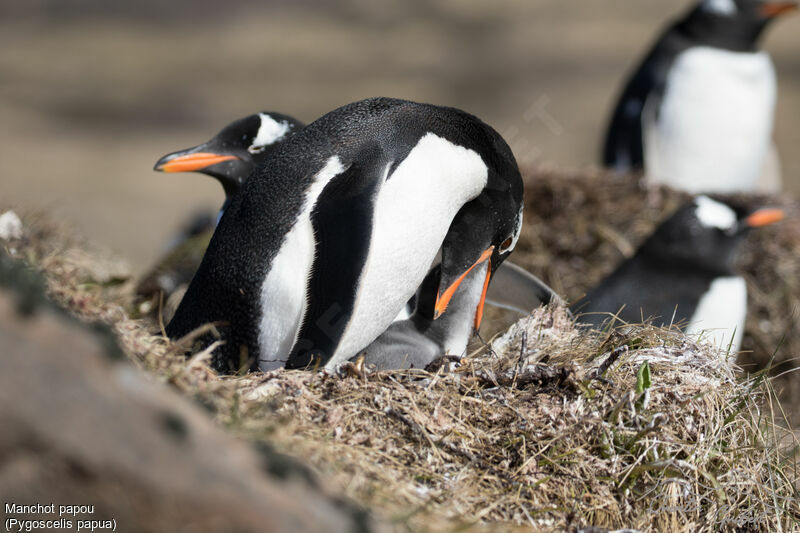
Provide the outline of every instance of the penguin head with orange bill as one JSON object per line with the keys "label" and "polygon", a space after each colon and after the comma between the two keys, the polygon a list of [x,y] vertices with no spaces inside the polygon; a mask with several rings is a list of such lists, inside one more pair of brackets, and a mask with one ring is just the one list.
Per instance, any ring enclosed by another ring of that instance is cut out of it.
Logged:
{"label": "penguin head with orange bill", "polygon": [[515,178],[502,178],[493,171],[489,171],[487,186],[479,196],[462,207],[451,225],[442,245],[441,275],[434,308],[434,319],[440,317],[446,310],[453,296],[462,286],[462,282],[475,270],[483,271],[483,283],[470,284],[470,290],[482,290],[474,315],[474,330],[480,327],[487,290],[493,274],[515,248],[521,232],[523,215],[523,190],[522,181],[514,164]]}

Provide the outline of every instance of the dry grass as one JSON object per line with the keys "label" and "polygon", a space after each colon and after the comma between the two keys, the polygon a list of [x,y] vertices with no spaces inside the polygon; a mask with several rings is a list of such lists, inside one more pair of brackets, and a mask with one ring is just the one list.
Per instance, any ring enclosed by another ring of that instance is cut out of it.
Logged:
{"label": "dry grass", "polygon": [[[131,360],[155,378],[175,386],[209,407],[219,422],[235,433],[305,460],[349,496],[394,522],[398,531],[441,531],[484,526],[494,531],[530,525],[543,530],[577,529],[584,526],[667,531],[791,531],[800,527],[794,463],[785,452],[796,446],[792,436],[772,423],[780,412],[767,381],[740,376],[727,358],[674,332],[643,325],[605,333],[576,329],[561,309],[541,309],[451,371],[370,372],[355,365],[339,377],[316,372],[282,371],[221,378],[208,369],[203,353],[187,362],[158,332],[158,325],[129,318],[131,283],[119,284],[120,264],[39,218],[27,216],[24,241],[12,243],[13,252],[46,272],[51,293],[79,317],[111,323]],[[562,238],[541,233],[528,225],[527,243]],[[570,260],[554,256],[556,263]]]}
{"label": "dry grass", "polygon": [[[565,171],[538,167],[526,172],[526,223],[513,260],[541,277],[570,301],[576,301],[591,287],[610,272],[652,232],[655,226],[689,197],[685,194],[661,187],[643,188],[635,177],[624,178],[597,170]],[[756,372],[771,365],[771,376],[778,376],[773,385],[786,406],[800,406],[800,329],[796,326],[800,320],[800,203],[789,196],[722,196],[750,207],[773,206],[784,208],[788,217],[781,223],[753,231],[742,251],[738,268],[748,282],[748,316],[741,354],[737,363],[748,372]],[[789,409],[794,426],[800,425],[800,409]]]}

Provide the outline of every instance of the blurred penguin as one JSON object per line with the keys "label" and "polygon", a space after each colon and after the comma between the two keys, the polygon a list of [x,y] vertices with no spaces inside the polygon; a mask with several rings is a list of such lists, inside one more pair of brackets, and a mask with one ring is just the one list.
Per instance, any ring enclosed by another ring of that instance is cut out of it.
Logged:
{"label": "blurred penguin", "polygon": [[741,246],[750,230],[777,222],[783,218],[782,210],[767,208],[750,211],[703,196],[698,196],[691,202],[683,206],[659,226],[633,255],[571,307],[579,322],[599,327],[617,319],[627,323],[638,323],[652,318],[654,324],[662,326],[677,325],[688,334],[700,335],[719,347],[734,353],[740,349],[747,309],[747,294],[745,280],[734,271],[734,264]]}
{"label": "blurred penguin", "polygon": [[612,115],[603,150],[603,161],[606,166],[622,172],[644,169],[647,180],[692,193],[709,192],[727,193],[752,191],[773,192],[781,189],[779,160],[771,142],[777,89],[775,71],[769,55],[758,48],[760,37],[767,26],[778,17],[797,8],[796,2],[744,0],[704,0],[695,5],[685,16],[667,28],[628,81]]}

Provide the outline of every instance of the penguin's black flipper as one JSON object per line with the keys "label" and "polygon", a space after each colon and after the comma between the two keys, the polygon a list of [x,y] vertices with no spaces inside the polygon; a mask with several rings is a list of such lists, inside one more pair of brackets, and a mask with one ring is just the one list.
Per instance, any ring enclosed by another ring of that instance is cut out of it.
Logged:
{"label": "penguin's black flipper", "polygon": [[678,53],[689,45],[677,34],[667,32],[658,41],[628,81],[620,97],[612,115],[604,142],[602,158],[604,166],[620,172],[640,171],[644,166],[644,156],[643,135],[645,126],[643,122],[647,120],[655,120],[656,116],[643,117],[643,113],[648,109],[652,115],[658,109],[665,87],[668,73]]}
{"label": "penguin's black flipper", "polygon": [[486,300],[490,305],[527,315],[533,310],[543,305],[554,303],[562,304],[564,300],[550,287],[541,280],[521,267],[506,260],[493,275],[488,291]]}
{"label": "penguin's black flipper", "polygon": [[376,144],[368,144],[359,154],[354,163],[332,181],[321,194],[312,215],[317,244],[313,271],[309,284],[308,306],[303,324],[292,352],[286,364],[286,368],[303,368],[313,363],[318,356],[320,365],[326,364],[334,353],[355,308],[357,293],[353,290],[358,284],[367,260],[372,232],[374,209],[374,200],[382,182],[374,177],[380,175],[387,163],[380,147]]}
{"label": "penguin's black flipper", "polygon": [[603,152],[603,165],[619,172],[626,172],[643,168],[644,162],[641,115],[650,87],[650,83],[645,73],[640,70],[631,79],[625,89],[614,111],[606,137]]}

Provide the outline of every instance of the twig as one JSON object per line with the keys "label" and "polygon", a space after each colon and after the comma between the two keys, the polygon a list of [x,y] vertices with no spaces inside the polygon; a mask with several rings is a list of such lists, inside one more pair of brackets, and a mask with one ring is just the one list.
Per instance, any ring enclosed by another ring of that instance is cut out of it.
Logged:
{"label": "twig", "polygon": [[164,296],[164,292],[160,290],[159,295],[158,320],[161,333],[164,339],[168,339],[166,332],[163,313]]}
{"label": "twig", "polygon": [[207,323],[191,331],[184,336],[172,342],[171,350],[172,349],[176,351],[187,350],[195,340],[209,333],[220,339],[221,335],[216,327],[223,323]]}
{"label": "twig", "polygon": [[600,364],[594,373],[593,379],[600,379],[603,375],[619,358],[622,354],[629,351],[628,345],[623,345],[618,347],[611,351],[607,358]]}
{"label": "twig", "polygon": [[517,365],[521,369],[524,362],[525,355],[527,348],[527,331],[523,330],[521,337],[520,352]]}
{"label": "twig", "polygon": [[508,370],[500,374],[496,374],[483,370],[476,371],[473,377],[480,385],[493,387],[508,386],[516,385],[520,387],[524,387],[532,384],[538,384],[541,386],[552,384],[559,386],[563,384],[572,373],[571,369],[564,367],[551,367],[543,365],[530,365],[519,371],[515,368],[514,370]]}
{"label": "twig", "polygon": [[523,329],[521,337],[520,351],[517,363],[514,368],[514,376],[512,381],[511,388],[515,388],[518,374],[521,370],[523,366],[524,362],[524,357],[527,345],[527,331]]}

